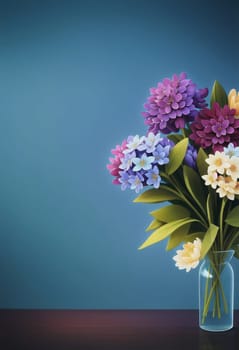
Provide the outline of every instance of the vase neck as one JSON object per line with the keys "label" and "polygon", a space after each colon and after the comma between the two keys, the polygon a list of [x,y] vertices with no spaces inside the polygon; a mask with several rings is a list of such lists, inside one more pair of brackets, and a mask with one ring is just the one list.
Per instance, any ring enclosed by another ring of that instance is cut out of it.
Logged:
{"label": "vase neck", "polygon": [[213,261],[215,265],[216,264],[224,264],[230,262],[233,256],[235,251],[233,250],[227,250],[223,251],[212,251],[208,253],[205,259],[210,262],[211,261]]}

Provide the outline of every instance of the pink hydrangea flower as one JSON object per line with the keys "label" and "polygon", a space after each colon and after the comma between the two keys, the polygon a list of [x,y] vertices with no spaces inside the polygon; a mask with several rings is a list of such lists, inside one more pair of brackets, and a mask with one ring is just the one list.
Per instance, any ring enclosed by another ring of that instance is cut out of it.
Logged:
{"label": "pink hydrangea flower", "polygon": [[116,157],[112,158],[109,158],[110,162],[111,163],[107,165],[107,168],[111,174],[111,175],[115,176],[115,179],[113,179],[113,183],[116,184],[121,184],[119,180],[120,176],[120,174],[119,172],[123,170],[121,168],[120,170],[121,160],[124,156],[124,155],[123,151],[126,150],[127,146],[127,142],[128,141],[124,140],[121,145],[117,145],[116,148],[111,150],[111,153]]}

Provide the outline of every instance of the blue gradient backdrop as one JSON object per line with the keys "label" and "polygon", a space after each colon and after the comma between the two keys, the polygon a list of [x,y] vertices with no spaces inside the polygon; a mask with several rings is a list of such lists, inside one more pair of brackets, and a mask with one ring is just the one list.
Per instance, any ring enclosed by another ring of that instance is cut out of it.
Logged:
{"label": "blue gradient backdrop", "polygon": [[[139,0],[131,1],[10,1],[0,1],[0,159],[1,163],[0,182],[0,308],[7,308],[179,308],[197,308],[197,270],[187,274],[176,269],[171,258],[175,252],[164,253],[165,244],[156,245],[143,251],[136,250],[146,237],[144,231],[150,220],[148,212],[153,209],[149,206],[131,203],[136,194],[130,191],[123,193],[118,186],[111,185],[111,179],[105,167],[112,148],[129,134],[144,134],[146,130],[141,113],[143,104],[148,96],[149,88],[166,76],[185,71],[200,87],[211,86],[216,78],[228,89],[232,87],[239,89],[239,54],[236,42],[239,18],[233,2],[221,0],[215,9],[214,2],[168,1]],[[233,261],[236,273],[236,308],[239,304],[239,270],[237,261]]]}

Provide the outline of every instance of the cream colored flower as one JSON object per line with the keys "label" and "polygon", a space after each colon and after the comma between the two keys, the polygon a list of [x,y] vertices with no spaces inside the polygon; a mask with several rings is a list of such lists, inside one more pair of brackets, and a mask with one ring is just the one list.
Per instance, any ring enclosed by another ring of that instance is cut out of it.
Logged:
{"label": "cream colored flower", "polygon": [[189,272],[192,268],[196,268],[198,266],[200,258],[201,252],[201,240],[197,237],[192,244],[192,242],[187,242],[187,243],[183,245],[183,249],[182,250],[178,250],[176,251],[177,255],[174,256],[173,259],[176,263],[175,265],[181,270],[186,268],[186,272]]}
{"label": "cream colored flower", "polygon": [[231,109],[235,109],[236,111],[236,115],[238,119],[239,117],[239,92],[237,93],[235,89],[234,89],[230,90],[230,91],[228,95],[228,102],[229,106]]}
{"label": "cream colored flower", "polygon": [[218,184],[217,183],[218,176],[217,172],[211,172],[207,174],[202,176],[203,180],[204,179],[206,187],[207,186],[212,185],[210,186],[214,189],[216,189]]}
{"label": "cream colored flower", "polygon": [[229,156],[225,155],[225,153],[223,152],[216,151],[214,155],[210,154],[206,161],[209,165],[208,169],[208,173],[216,171],[220,174],[224,174],[225,170],[230,167],[230,161]]}
{"label": "cream colored flower", "polygon": [[235,196],[237,189],[236,191],[237,186],[237,182],[234,180],[229,176],[225,177],[221,176],[219,178],[218,184],[219,188],[215,191],[220,194],[218,195],[222,198],[226,196],[228,199],[233,200],[234,200]]}
{"label": "cream colored flower", "polygon": [[238,182],[237,180],[236,185],[234,189],[234,191],[235,195],[239,195],[239,180]]}
{"label": "cream colored flower", "polygon": [[233,180],[237,180],[239,177],[239,157],[233,156],[230,159],[230,167],[226,170],[226,174],[230,176]]}

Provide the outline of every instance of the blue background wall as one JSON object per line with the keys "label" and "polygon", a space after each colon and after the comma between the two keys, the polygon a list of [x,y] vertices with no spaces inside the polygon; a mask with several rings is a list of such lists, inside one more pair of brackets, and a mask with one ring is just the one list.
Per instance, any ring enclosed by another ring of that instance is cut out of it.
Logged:
{"label": "blue background wall", "polygon": [[[144,231],[150,220],[148,212],[153,209],[149,206],[131,203],[136,195],[131,191],[123,193],[119,187],[111,185],[111,178],[106,170],[110,149],[130,134],[142,134],[146,132],[141,112],[150,88],[163,78],[184,71],[201,87],[211,87],[215,79],[219,80],[227,90],[233,87],[239,88],[239,56],[237,38],[239,19],[232,2],[225,1],[215,6],[214,2],[201,1],[191,5],[191,1],[155,1],[151,0],[125,1],[0,1],[0,164],[0,307],[7,308],[197,308],[197,269],[187,274],[176,269],[172,260],[173,252],[164,252],[166,242],[141,251],[136,250],[146,237]],[[233,261],[236,272],[236,306],[239,305],[239,277],[238,261]]]}

